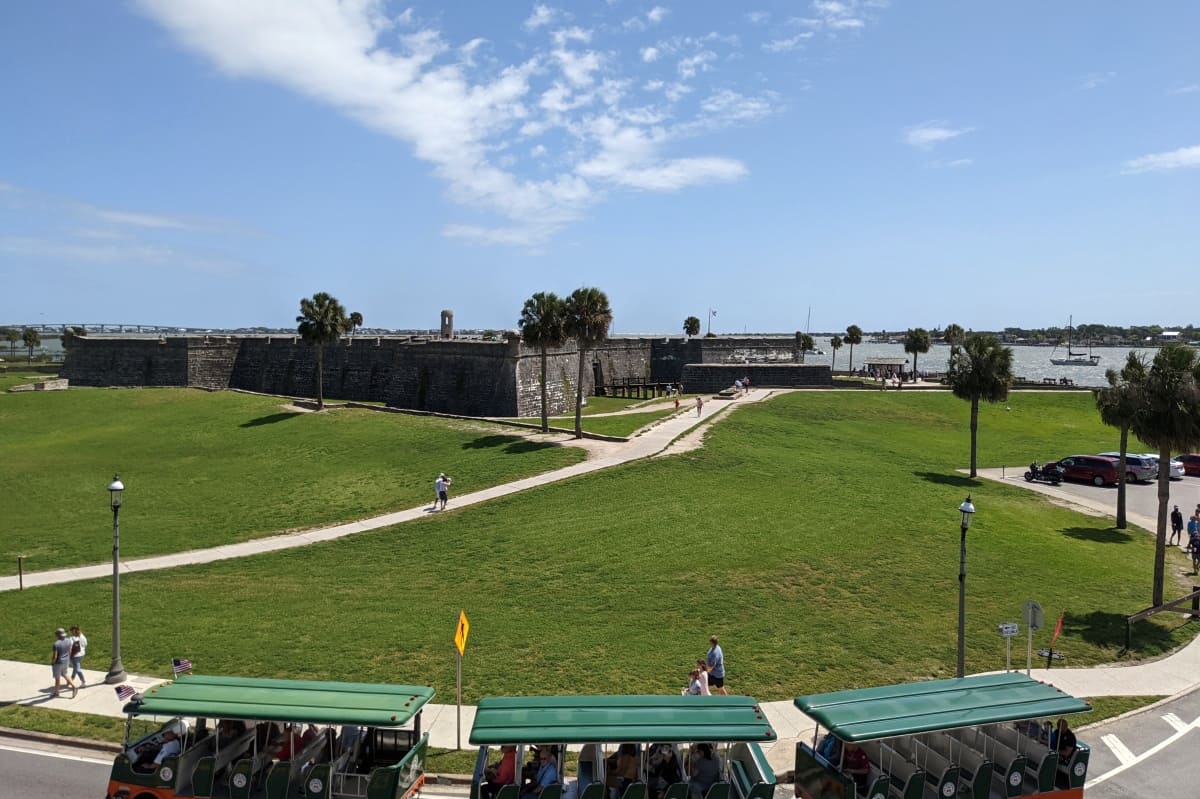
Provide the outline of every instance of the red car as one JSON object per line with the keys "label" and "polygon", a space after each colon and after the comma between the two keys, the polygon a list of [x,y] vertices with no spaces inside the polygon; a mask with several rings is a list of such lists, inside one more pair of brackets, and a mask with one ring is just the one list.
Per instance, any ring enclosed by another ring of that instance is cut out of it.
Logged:
{"label": "red car", "polygon": [[1090,482],[1094,485],[1101,486],[1114,484],[1118,483],[1118,459],[1110,457],[1087,455],[1075,455],[1057,461],[1057,466],[1062,470],[1064,479]]}
{"label": "red car", "polygon": [[1180,461],[1184,464],[1184,469],[1185,475],[1200,475],[1200,454],[1185,454],[1174,457],[1174,459]]}

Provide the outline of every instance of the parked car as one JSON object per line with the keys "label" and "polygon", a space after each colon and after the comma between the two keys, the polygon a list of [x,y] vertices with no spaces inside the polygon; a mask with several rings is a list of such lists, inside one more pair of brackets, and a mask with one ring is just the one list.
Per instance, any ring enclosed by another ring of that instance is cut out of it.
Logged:
{"label": "parked car", "polygon": [[1200,475],[1200,454],[1185,454],[1174,457],[1183,464],[1184,470],[1186,475]]}
{"label": "parked car", "polygon": [[[1184,464],[1174,457],[1170,460],[1169,469],[1169,479],[1182,479],[1185,474]],[[1158,462],[1158,456],[1153,453],[1144,453],[1143,456],[1152,459],[1157,466]],[[1157,467],[1155,478],[1157,479]]]}
{"label": "parked car", "polygon": [[1090,455],[1074,455],[1059,460],[1056,464],[1063,472],[1064,479],[1090,482],[1097,486],[1116,484],[1118,480],[1117,460],[1113,458]]}
{"label": "parked car", "polygon": [[[1143,455],[1126,453],[1126,482],[1151,482],[1157,478],[1158,470],[1158,460]],[[1119,465],[1120,452],[1105,452],[1098,455],[1116,459]]]}

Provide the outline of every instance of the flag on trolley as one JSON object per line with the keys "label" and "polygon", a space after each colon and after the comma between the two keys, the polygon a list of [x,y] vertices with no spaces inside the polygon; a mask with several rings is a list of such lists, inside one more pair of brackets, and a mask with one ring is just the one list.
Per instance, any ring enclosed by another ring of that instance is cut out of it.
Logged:
{"label": "flag on trolley", "polygon": [[121,701],[127,701],[137,694],[136,689],[132,686],[128,684],[124,684],[115,686],[115,693]]}
{"label": "flag on trolley", "polygon": [[192,664],[190,660],[185,658],[174,658],[172,661],[173,672],[177,676],[182,673],[190,672],[192,669]]}

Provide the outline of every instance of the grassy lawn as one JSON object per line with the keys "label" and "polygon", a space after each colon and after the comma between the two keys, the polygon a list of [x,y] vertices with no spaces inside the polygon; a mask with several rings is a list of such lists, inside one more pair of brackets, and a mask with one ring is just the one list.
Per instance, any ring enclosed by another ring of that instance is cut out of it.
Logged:
{"label": "grassy lawn", "polygon": [[[432,684],[446,702],[454,686],[453,629],[459,609],[467,609],[473,628],[464,666],[464,701],[488,695],[552,692],[675,692],[712,632],[723,636],[731,689],[767,699],[905,680],[953,676],[957,599],[958,505],[969,491],[978,509],[968,547],[967,668],[974,672],[1002,667],[1004,649],[994,625],[1017,618],[1026,599],[1038,598],[1050,617],[1067,612],[1060,649],[1073,667],[1120,659],[1125,616],[1149,604],[1153,541],[1139,530],[1114,530],[1108,521],[1059,508],[1020,488],[968,479],[955,471],[966,462],[968,405],[945,393],[795,393],[739,409],[713,428],[704,449],[584,476],[450,514],[308,548],[168,572],[132,574],[122,580],[124,662],[130,671],[163,675],[170,656],[190,656],[200,672]],[[1088,394],[1013,395],[1010,411],[987,405],[981,413],[980,465],[1015,464],[1054,451],[1100,451],[1112,445],[1117,433],[1099,425]],[[0,615],[23,621],[0,630],[0,657],[37,662],[51,630],[72,621],[83,625],[98,656],[107,650],[109,583],[102,580],[0,595]],[[1162,613],[1134,627],[1134,655],[1155,656],[1189,640],[1197,627]],[[1183,558],[1170,554],[1168,595],[1177,596]],[[1051,631],[1041,630],[1033,643],[1045,646]]]}
{"label": "grassy lawn", "polygon": [[1114,696],[1110,697],[1093,697],[1086,700],[1094,707],[1091,712],[1076,715],[1069,717],[1071,728],[1076,730],[1085,725],[1094,724],[1146,706],[1165,698],[1161,696]]}
{"label": "grassy lawn", "polygon": [[20,501],[6,502],[0,548],[0,569],[15,573],[15,555],[25,554],[27,571],[103,561],[111,556],[111,518],[106,487],[117,470],[127,487],[121,519],[122,555],[129,558],[247,540],[285,530],[354,519],[418,505],[432,497],[432,480],[443,470],[454,477],[456,491],[470,491],[578,462],[584,457],[580,450],[527,441],[497,426],[343,408],[321,414],[288,412],[276,399],[226,392],[162,389],[115,390],[87,389],[65,392],[0,394],[0,430],[4,431],[4,457],[0,459],[0,481],[19,491]]}
{"label": "grassy lawn", "polygon": [[52,379],[57,376],[53,374],[33,371],[28,371],[17,368],[11,368],[0,373],[0,392],[5,392],[13,386]]}
{"label": "grassy lawn", "polygon": [[[674,413],[673,409],[595,417],[584,417],[582,421],[583,429],[589,433],[622,437],[627,437],[643,427],[651,423]],[[556,417],[550,421],[552,426],[564,427],[574,429],[574,417]]]}

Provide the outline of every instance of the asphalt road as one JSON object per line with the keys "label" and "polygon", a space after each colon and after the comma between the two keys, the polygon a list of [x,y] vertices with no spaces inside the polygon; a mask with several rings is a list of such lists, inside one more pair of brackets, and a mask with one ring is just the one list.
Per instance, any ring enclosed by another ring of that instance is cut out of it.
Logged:
{"label": "asphalt road", "polygon": [[1200,746],[1200,690],[1150,710],[1091,728],[1080,735],[1092,749],[1085,792],[1087,799],[1141,799],[1145,797],[1158,797],[1162,799],[1194,799],[1200,792],[1200,758],[1196,757]]}
{"label": "asphalt road", "polygon": [[0,799],[29,799],[33,797],[54,797],[58,799],[97,799],[104,795],[112,763],[112,757],[96,751],[55,746],[0,737]]}

